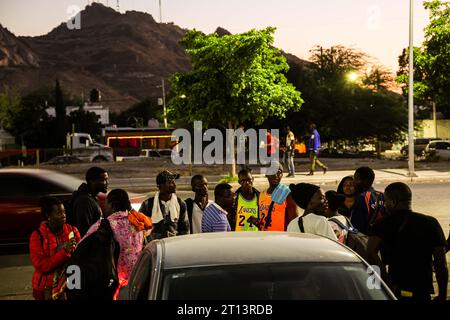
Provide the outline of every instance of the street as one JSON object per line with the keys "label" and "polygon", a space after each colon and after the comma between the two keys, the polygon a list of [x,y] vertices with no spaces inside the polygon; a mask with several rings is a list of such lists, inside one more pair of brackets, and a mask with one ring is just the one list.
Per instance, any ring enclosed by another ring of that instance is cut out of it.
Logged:
{"label": "street", "polygon": [[[0,278],[2,281],[0,284],[0,300],[9,300],[32,299],[31,292],[31,279],[33,271],[28,255],[12,255],[8,256],[0,256]],[[410,185],[413,192],[413,209],[418,212],[427,214],[437,218],[443,229],[446,236],[449,234],[450,214],[450,196],[448,183],[444,182],[442,183],[435,182],[431,183],[415,183]],[[182,190],[178,192],[178,196],[184,199],[191,196],[192,192]],[[386,186],[385,183],[374,184],[376,189],[383,191]],[[323,185],[322,188],[326,190],[336,189],[336,185]],[[256,185],[261,191],[264,185]],[[450,261],[450,254],[447,254],[447,260]],[[214,197],[210,189],[210,198]]]}

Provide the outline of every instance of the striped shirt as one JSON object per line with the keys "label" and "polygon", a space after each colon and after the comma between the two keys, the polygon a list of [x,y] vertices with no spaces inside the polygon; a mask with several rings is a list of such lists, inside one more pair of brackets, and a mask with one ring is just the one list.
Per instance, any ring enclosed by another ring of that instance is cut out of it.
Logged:
{"label": "striped shirt", "polygon": [[227,212],[214,202],[208,204],[205,209],[203,213],[202,222],[202,232],[220,232],[231,231],[231,229],[227,217]]}

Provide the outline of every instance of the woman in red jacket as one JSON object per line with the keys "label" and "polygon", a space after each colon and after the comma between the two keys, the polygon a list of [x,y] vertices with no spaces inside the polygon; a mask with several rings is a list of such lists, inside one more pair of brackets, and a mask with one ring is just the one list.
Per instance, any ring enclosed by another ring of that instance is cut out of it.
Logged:
{"label": "woman in red jacket", "polygon": [[64,271],[64,265],[69,259],[76,245],[80,240],[80,234],[76,228],[65,223],[66,221],[65,209],[61,201],[53,197],[44,197],[40,200],[41,212],[47,220],[42,222],[39,228],[33,232],[30,238],[30,253],[31,261],[35,269],[32,280],[33,296],[36,300],[50,300],[58,298],[55,289],[62,281],[58,281]]}

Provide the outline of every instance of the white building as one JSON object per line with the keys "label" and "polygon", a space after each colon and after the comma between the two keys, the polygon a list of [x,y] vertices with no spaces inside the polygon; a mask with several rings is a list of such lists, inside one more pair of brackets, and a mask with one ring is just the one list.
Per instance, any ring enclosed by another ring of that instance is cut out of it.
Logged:
{"label": "white building", "polygon": [[[99,104],[92,104],[84,103],[86,104],[82,107],[85,111],[92,112],[99,116],[100,116],[99,121],[102,125],[108,125],[109,123],[109,107],[105,107]],[[71,112],[79,110],[79,106],[66,106],[66,115],[70,115]],[[51,116],[56,117],[56,112],[54,107],[50,107],[46,109],[48,115]]]}
{"label": "white building", "polygon": [[4,150],[8,146],[13,145],[15,144],[15,140],[14,136],[13,136],[2,128],[0,128],[0,151]]}

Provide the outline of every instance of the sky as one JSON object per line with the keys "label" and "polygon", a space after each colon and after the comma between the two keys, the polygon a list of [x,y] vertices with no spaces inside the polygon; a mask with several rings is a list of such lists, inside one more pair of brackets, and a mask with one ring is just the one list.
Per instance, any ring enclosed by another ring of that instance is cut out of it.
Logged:
{"label": "sky", "polygon": [[[172,22],[180,27],[190,29],[195,28],[206,33],[212,33],[219,25],[233,33],[241,33],[255,28],[260,29],[270,26],[276,27],[275,46],[308,61],[310,49],[318,44],[326,48],[335,45],[342,45],[361,50],[373,57],[375,61],[395,72],[398,68],[398,57],[409,42],[409,0],[195,0],[161,0],[162,22]],[[20,36],[33,36],[46,34],[61,23],[71,18],[72,8],[82,9],[91,1],[85,0],[0,0],[0,23],[14,34]],[[160,18],[159,0],[120,0],[120,12],[132,10],[150,13],[158,22]],[[414,45],[419,46],[424,40],[424,28],[428,22],[428,12],[422,7],[423,0],[414,0]],[[117,0],[95,1],[116,8]]]}

